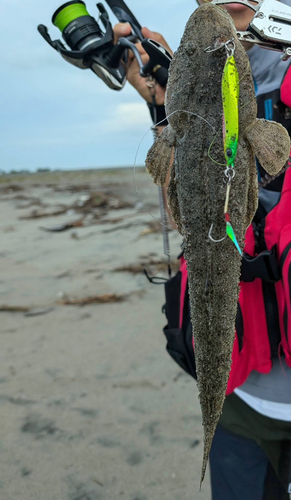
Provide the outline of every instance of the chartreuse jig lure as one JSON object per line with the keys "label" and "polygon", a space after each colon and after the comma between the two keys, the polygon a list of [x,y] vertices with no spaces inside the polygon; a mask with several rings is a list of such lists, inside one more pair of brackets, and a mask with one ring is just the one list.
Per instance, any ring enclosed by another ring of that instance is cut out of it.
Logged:
{"label": "chartreuse jig lure", "polygon": [[239,129],[239,114],[238,110],[239,104],[239,77],[234,57],[235,45],[232,39],[225,44],[227,56],[222,78],[222,96],[224,119],[224,125],[223,129],[224,137],[224,151],[227,167],[225,171],[225,175],[227,178],[227,188],[224,212],[226,227],[226,233],[238,250],[241,255],[242,253],[230,221],[228,209],[231,182],[235,175],[234,162],[237,154],[237,150]]}
{"label": "chartreuse jig lure", "polygon": [[228,55],[225,65],[222,78],[222,97],[224,117],[224,151],[228,168],[229,167],[234,167],[233,163],[236,157],[237,151],[239,127],[239,115],[238,111],[239,99],[239,80],[238,73],[234,57],[234,43],[232,48],[226,47]]}
{"label": "chartreuse jig lure", "polygon": [[224,210],[224,214],[226,225],[226,236],[219,240],[213,239],[211,235],[213,224],[209,232],[209,238],[214,242],[221,242],[228,236],[234,244],[241,255],[242,253],[230,221],[230,217],[228,211],[231,183],[235,175],[234,163],[237,153],[239,130],[239,77],[234,57],[235,47],[234,39],[230,40],[216,48],[207,47],[204,52],[212,52],[225,47],[227,55],[227,59],[224,67],[222,79],[222,92],[223,114],[223,132],[224,152],[226,160],[226,166],[225,175],[227,179],[227,189]]}

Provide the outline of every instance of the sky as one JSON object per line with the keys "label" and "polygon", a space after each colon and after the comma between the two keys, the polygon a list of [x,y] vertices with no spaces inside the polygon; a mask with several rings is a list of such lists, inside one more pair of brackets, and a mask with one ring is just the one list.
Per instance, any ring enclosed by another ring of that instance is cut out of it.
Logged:
{"label": "sky", "polygon": [[[143,163],[146,152],[152,141],[152,133],[148,133],[151,123],[147,107],[142,99],[128,82],[122,91],[118,92],[111,90],[90,70],[81,70],[65,62],[43,39],[37,31],[37,24],[43,24],[47,26],[52,39],[61,39],[61,32],[51,24],[52,13],[66,1],[50,0],[1,0],[0,6],[1,32],[0,101],[1,105],[0,124],[1,157],[0,171],[23,170],[35,171],[39,168],[64,169],[97,168],[121,166],[130,166]],[[154,31],[161,32],[173,50],[178,47],[186,22],[197,5],[195,0],[148,0],[144,2],[137,0],[128,0],[127,4],[141,24]],[[93,16],[97,16],[96,1],[86,0],[87,11]],[[117,21],[110,10],[110,19],[114,25]],[[146,133],[136,159],[136,154],[141,140]]]}

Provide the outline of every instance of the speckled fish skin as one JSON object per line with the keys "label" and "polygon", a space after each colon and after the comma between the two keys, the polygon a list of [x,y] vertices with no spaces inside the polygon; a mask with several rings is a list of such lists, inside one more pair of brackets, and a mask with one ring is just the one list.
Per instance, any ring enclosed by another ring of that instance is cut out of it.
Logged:
{"label": "speckled fish skin", "polygon": [[[220,243],[213,243],[208,236],[210,228],[213,223],[212,238],[219,239],[225,235],[224,207],[226,188],[224,173],[226,164],[222,133],[222,103],[221,86],[223,70],[227,57],[225,48],[208,54],[204,51],[208,46],[215,47],[233,38],[235,42],[235,60],[240,78],[239,119],[239,137],[237,155],[234,165],[236,174],[232,182],[229,203],[229,214],[240,248],[244,247],[244,235],[254,215],[257,205],[257,177],[255,159],[255,153],[270,173],[275,173],[281,169],[289,157],[290,143],[288,135],[284,128],[272,122],[256,121],[257,109],[252,76],[248,58],[244,49],[238,40],[231,17],[223,10],[211,4],[204,4],[197,9],[189,20],[179,47],[171,64],[166,99],[167,116],[178,110],[186,110],[201,116],[215,127],[217,136],[210,126],[200,119],[181,112],[169,116],[169,124],[149,152],[146,163],[148,170],[157,184],[164,185],[173,145],[175,149],[175,158],[171,170],[171,178],[168,190],[168,200],[172,215],[185,242],[184,253],[187,262],[191,316],[194,334],[199,393],[204,429],[204,451],[201,482],[203,481],[213,437],[222,409],[230,370],[238,299],[241,258],[233,243],[227,238]],[[221,166],[213,162],[208,155],[208,149],[215,137],[210,154]],[[270,147],[271,136],[273,141]]]}

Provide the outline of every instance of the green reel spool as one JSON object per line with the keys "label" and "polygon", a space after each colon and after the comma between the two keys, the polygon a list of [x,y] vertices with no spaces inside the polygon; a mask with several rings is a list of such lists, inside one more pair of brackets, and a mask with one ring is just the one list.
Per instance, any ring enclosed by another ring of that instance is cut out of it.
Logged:
{"label": "green reel spool", "polygon": [[86,6],[84,2],[80,0],[76,1],[71,1],[64,4],[55,12],[52,18],[52,23],[63,33],[64,29],[72,22],[76,19],[85,16],[89,16]]}

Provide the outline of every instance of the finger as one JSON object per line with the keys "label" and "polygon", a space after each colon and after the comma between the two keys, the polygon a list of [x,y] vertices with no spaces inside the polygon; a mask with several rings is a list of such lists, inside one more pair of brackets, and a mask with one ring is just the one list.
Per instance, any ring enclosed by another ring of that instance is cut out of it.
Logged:
{"label": "finger", "polygon": [[[136,46],[137,49],[139,53],[142,58],[146,55],[146,52],[142,46],[141,43],[137,43]],[[129,54],[129,65],[135,57],[132,51],[130,49]]]}
{"label": "finger", "polygon": [[114,33],[114,44],[116,44],[120,38],[124,37],[129,36],[132,32],[131,26],[127,23],[119,23],[115,25],[113,29]]}
{"label": "finger", "polygon": [[173,52],[162,35],[156,32],[154,32],[145,27],[143,28],[142,29],[142,33],[145,37],[146,38],[150,38],[158,42],[162,45],[172,54],[173,54]]}
{"label": "finger", "polygon": [[[134,81],[142,79],[141,78],[140,73],[140,68],[138,63],[135,57],[133,55],[129,62],[127,66],[128,68],[128,77],[129,79],[133,77],[136,80]],[[146,53],[142,53],[144,54],[141,54],[141,60],[144,66],[149,60],[149,56]]]}

